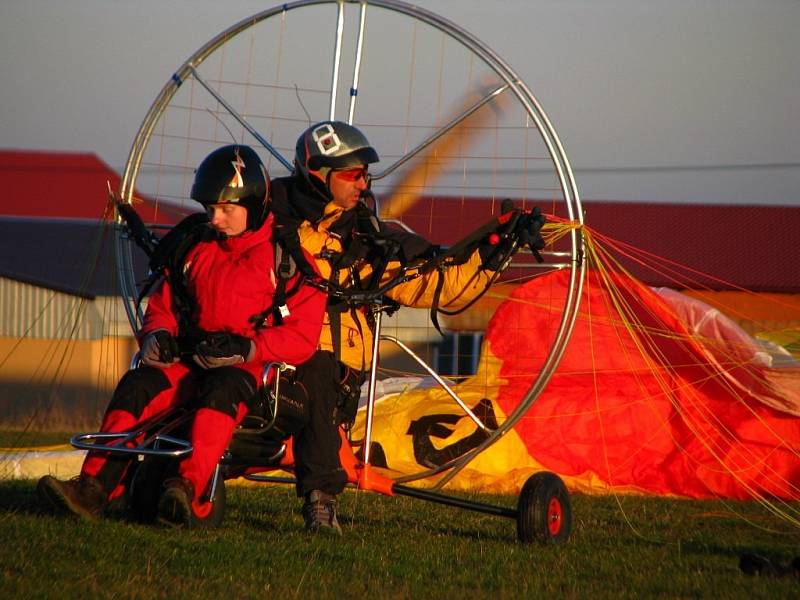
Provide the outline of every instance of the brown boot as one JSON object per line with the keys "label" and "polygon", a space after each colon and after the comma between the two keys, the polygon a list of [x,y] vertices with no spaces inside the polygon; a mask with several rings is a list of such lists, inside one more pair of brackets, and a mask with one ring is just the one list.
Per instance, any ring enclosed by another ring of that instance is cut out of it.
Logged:
{"label": "brown boot", "polygon": [[191,527],[193,518],[192,503],[194,496],[194,488],[191,482],[181,477],[176,477],[165,480],[164,485],[164,490],[158,502],[158,519],[160,523],[174,527]]}
{"label": "brown boot", "polygon": [[108,503],[108,495],[96,478],[90,476],[82,475],[66,481],[61,481],[49,475],[41,478],[37,485],[37,492],[40,498],[58,512],[65,514],[69,514],[88,519],[93,519],[99,517]]}
{"label": "brown boot", "polygon": [[302,510],[306,528],[307,531],[314,533],[323,532],[341,535],[341,528],[338,522],[336,514],[336,496],[318,490],[314,490],[307,494]]}

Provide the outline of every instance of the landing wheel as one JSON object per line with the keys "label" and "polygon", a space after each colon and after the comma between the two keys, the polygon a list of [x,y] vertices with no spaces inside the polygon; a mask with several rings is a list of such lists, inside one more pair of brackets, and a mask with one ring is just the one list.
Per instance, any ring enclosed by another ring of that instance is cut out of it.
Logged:
{"label": "landing wheel", "polygon": [[[198,500],[192,501],[192,520],[190,524],[190,528],[215,528],[222,524],[226,509],[226,490],[222,473],[218,471],[216,474],[216,484],[209,485],[209,490]],[[214,495],[213,499],[209,498],[208,494],[212,493],[210,489],[214,489]]]}
{"label": "landing wheel", "polygon": [[544,544],[562,544],[568,540],[571,530],[572,515],[569,494],[562,480],[552,472],[541,472],[533,475],[525,483],[520,494],[518,502],[517,529],[518,539],[524,543],[538,542]]}
{"label": "landing wheel", "polygon": [[[158,514],[158,501],[164,488],[163,484],[165,480],[176,475],[177,462],[172,458],[147,457],[138,466],[132,476],[129,488],[128,506],[131,518],[140,523],[151,524],[157,521]],[[226,509],[226,491],[222,472],[217,472],[216,477],[216,485],[210,485],[206,493],[192,503],[192,517],[189,528],[213,528],[221,525]],[[213,488],[214,492],[213,502],[209,497]]]}
{"label": "landing wheel", "polygon": [[128,490],[128,508],[132,519],[138,523],[150,524],[155,522],[157,515],[157,503],[165,479],[170,476],[170,467],[174,460],[157,457],[148,457],[133,467],[135,470],[132,474]]}

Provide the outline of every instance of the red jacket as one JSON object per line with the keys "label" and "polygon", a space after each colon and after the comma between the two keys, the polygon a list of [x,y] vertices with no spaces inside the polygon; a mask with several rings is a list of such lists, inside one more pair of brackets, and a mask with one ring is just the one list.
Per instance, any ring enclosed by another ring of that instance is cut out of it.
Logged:
{"label": "red jacket", "polygon": [[[250,318],[272,307],[277,281],[272,233],[273,219],[271,214],[260,229],[223,241],[213,240],[200,242],[188,252],[183,264],[186,288],[193,302],[192,323],[199,329],[210,332],[225,331],[255,340],[256,352],[254,360],[242,366],[259,377],[262,364],[274,361],[283,361],[292,364],[300,364],[310,358],[318,344],[326,300],[325,293],[305,283],[287,298],[288,314],[281,325],[256,329]],[[150,296],[139,338],[157,329],[165,329],[178,336],[178,320],[173,309],[172,293],[169,281],[165,278]],[[286,290],[293,290],[298,283],[296,274],[286,285]]]}

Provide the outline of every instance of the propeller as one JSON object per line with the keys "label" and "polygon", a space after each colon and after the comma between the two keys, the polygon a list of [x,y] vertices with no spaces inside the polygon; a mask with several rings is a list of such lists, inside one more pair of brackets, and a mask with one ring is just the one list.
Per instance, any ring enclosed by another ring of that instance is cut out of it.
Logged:
{"label": "propeller", "polygon": [[493,120],[498,118],[508,107],[509,101],[503,93],[509,88],[507,84],[486,83],[468,92],[453,111],[450,120],[433,136],[406,155],[410,158],[399,161],[377,177],[383,177],[407,162],[411,164],[396,186],[391,189],[381,203],[380,216],[384,219],[397,219],[418,202],[424,188],[437,178],[449,161],[455,157],[457,148],[462,154],[468,146],[477,142],[480,135]]}

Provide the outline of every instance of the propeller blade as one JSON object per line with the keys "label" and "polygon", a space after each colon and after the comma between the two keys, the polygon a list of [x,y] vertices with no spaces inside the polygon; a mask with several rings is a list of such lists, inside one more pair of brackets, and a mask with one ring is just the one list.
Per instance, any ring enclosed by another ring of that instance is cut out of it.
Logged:
{"label": "propeller blade", "polygon": [[472,89],[458,104],[458,109],[453,111],[449,128],[445,133],[427,145],[408,161],[410,165],[400,181],[381,202],[380,215],[382,219],[397,219],[418,202],[424,188],[437,178],[447,164],[456,154],[456,150],[461,148],[460,152],[477,141],[480,135],[491,122],[503,113],[509,102],[503,94],[508,87],[495,84],[490,86],[484,85],[479,89]]}

